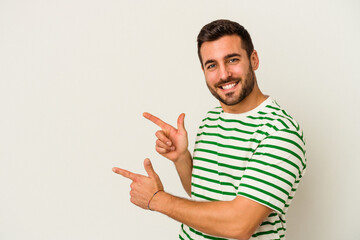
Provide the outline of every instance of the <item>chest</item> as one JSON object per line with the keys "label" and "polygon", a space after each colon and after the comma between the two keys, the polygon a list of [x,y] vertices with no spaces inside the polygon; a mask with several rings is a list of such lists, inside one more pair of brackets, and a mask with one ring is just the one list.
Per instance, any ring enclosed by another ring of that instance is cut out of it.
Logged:
{"label": "chest", "polygon": [[193,157],[193,186],[207,186],[211,185],[211,189],[216,189],[221,195],[220,200],[227,200],[235,196],[243,174],[250,159],[260,143],[266,136],[266,127],[262,124],[249,124],[245,125],[238,121],[225,121],[220,118],[215,120],[208,120],[204,121],[198,132]]}

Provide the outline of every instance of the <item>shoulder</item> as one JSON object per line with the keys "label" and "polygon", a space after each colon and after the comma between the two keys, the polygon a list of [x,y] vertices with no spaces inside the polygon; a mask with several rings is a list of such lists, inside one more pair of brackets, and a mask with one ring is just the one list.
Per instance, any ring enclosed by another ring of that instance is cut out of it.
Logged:
{"label": "shoulder", "polygon": [[305,142],[303,132],[303,131],[298,122],[282,107],[274,100],[272,99],[264,106],[263,110],[258,112],[257,115],[263,117],[261,118],[269,119],[271,120],[271,124],[274,131],[273,134],[286,133],[290,134],[290,136],[293,135],[300,139],[304,144]]}
{"label": "shoulder", "polygon": [[305,140],[302,128],[300,126],[296,120],[283,108],[273,99],[264,109],[263,115],[267,117],[268,119],[272,119],[269,125],[270,130],[259,146],[260,147],[259,151],[274,151],[276,156],[281,156],[285,159],[291,159],[292,162],[296,162],[296,165],[301,166],[299,169],[306,169],[305,144]]}

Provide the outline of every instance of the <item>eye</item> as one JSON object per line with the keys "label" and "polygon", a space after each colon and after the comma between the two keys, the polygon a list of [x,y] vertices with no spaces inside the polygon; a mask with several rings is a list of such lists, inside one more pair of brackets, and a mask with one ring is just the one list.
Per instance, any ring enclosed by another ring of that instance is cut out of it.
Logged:
{"label": "eye", "polygon": [[213,64],[209,64],[207,67],[208,71],[209,70],[215,67],[217,65]]}
{"label": "eye", "polygon": [[232,58],[228,60],[229,63],[233,63],[239,61],[239,59],[237,58]]}

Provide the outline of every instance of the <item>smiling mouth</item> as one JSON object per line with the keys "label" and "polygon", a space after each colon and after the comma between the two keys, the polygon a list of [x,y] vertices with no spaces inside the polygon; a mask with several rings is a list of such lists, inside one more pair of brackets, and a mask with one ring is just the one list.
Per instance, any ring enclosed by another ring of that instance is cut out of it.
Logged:
{"label": "smiling mouth", "polygon": [[223,84],[225,85],[219,86],[219,87],[224,90],[228,90],[233,88],[239,83],[235,82],[237,83],[234,82],[230,82],[232,83]]}

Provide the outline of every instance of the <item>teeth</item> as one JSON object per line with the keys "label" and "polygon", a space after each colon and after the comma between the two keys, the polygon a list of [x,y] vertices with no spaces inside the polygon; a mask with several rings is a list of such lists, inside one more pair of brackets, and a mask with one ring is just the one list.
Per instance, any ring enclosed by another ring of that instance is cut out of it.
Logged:
{"label": "teeth", "polygon": [[222,89],[227,90],[233,88],[236,84],[237,83],[234,83],[230,84],[222,86]]}

